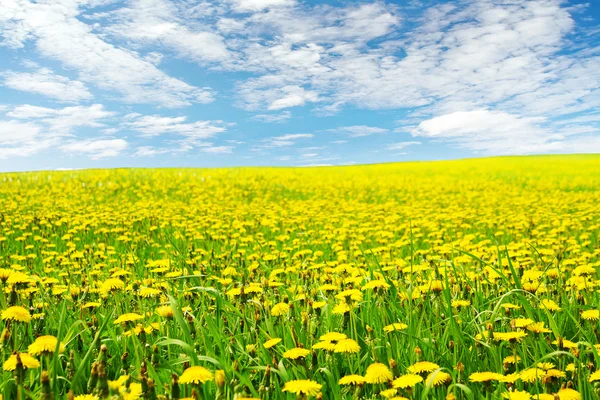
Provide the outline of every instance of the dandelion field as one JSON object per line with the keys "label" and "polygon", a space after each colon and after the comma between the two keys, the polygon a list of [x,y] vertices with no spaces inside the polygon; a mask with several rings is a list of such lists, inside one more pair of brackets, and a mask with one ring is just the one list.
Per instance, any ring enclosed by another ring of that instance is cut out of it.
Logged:
{"label": "dandelion field", "polygon": [[306,399],[592,399],[600,397],[600,242],[600,156],[544,156],[307,169],[284,168],[109,170],[16,173],[0,175],[0,350],[2,361],[0,392],[4,399]]}

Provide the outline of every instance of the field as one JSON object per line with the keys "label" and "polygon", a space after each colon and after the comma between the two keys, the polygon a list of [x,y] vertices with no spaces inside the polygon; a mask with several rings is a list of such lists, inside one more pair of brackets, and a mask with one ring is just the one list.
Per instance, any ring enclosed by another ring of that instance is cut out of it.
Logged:
{"label": "field", "polygon": [[0,174],[0,258],[1,358],[0,392],[5,399],[266,399],[592,399],[600,396],[600,276],[600,156],[544,156],[325,168],[290,169],[286,168],[103,170]]}

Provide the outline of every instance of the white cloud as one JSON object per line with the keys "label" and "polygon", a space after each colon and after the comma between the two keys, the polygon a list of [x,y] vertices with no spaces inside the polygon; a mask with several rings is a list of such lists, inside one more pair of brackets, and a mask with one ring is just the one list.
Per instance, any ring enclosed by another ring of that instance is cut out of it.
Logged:
{"label": "white cloud", "polygon": [[137,156],[149,156],[158,154],[184,152],[189,151],[195,148],[201,148],[202,152],[225,153],[231,152],[234,146],[214,146],[205,140],[213,137],[218,134],[226,132],[228,126],[232,125],[219,120],[214,120],[187,122],[187,117],[166,117],[158,115],[143,115],[134,113],[126,115],[123,119],[122,128],[138,132],[140,137],[149,138],[164,135],[170,137],[166,141],[170,148],[160,149],[148,146],[141,146],[135,154]]}
{"label": "white cloud", "polygon": [[353,126],[340,127],[329,131],[334,132],[339,132],[347,134],[351,137],[360,137],[367,136],[375,134],[384,134],[389,132],[389,130],[384,128],[374,127],[369,126],[365,125],[357,125]]}
{"label": "white cloud", "polygon": [[5,121],[0,120],[0,159],[11,157],[28,157],[48,149],[60,142],[60,137],[49,134],[44,134],[43,127],[35,123],[11,120]]}
{"label": "white cloud", "polygon": [[137,0],[129,2],[129,8],[121,8],[112,13],[114,24],[109,26],[106,30],[117,37],[132,41],[142,46],[157,45],[176,52],[179,56],[187,60],[192,60],[201,64],[219,61],[226,61],[232,56],[224,43],[224,38],[206,28],[192,28],[185,25],[175,4],[162,0]]}
{"label": "white cloud", "polygon": [[252,117],[252,119],[263,122],[270,123],[279,123],[284,122],[291,118],[291,112],[287,111],[284,111],[278,114],[258,114]]}
{"label": "white cloud", "polygon": [[284,147],[291,146],[295,144],[297,140],[304,139],[309,139],[315,136],[312,134],[286,134],[284,135],[267,138],[262,141],[266,143],[261,147],[265,148],[280,147]]}
{"label": "white cloud", "polygon": [[20,72],[8,71],[0,73],[0,77],[3,78],[3,85],[12,89],[43,95],[55,99],[60,102],[75,103],[82,101],[91,99],[92,95],[83,83],[63,76],[58,75],[46,68],[41,68],[32,73],[26,72]]}
{"label": "white cloud", "polygon": [[96,104],[89,106],[76,106],[61,108],[51,108],[28,105],[22,105],[16,107],[5,115],[12,118],[32,120],[47,125],[47,129],[54,134],[69,135],[73,128],[85,126],[92,127],[100,127],[104,125],[99,121],[114,116],[115,112],[106,111],[102,104]]}
{"label": "white cloud", "polygon": [[201,152],[215,154],[228,154],[232,153],[232,152],[235,147],[233,146],[209,146],[205,147],[201,147],[200,150]]}
{"label": "white cloud", "polygon": [[251,11],[255,12],[265,10],[263,9],[274,7],[291,6],[295,4],[295,0],[234,0],[235,9],[240,12]]}
{"label": "white cloud", "polygon": [[276,110],[299,106],[303,106],[307,102],[314,102],[319,101],[318,93],[316,91],[306,90],[303,87],[291,85],[287,85],[278,90],[276,96],[277,98],[271,101],[268,107],[269,110]]}
{"label": "white cloud", "polygon": [[408,142],[403,142],[393,143],[386,146],[386,149],[392,151],[402,150],[409,146],[418,145],[422,144],[420,143],[422,142],[414,141],[406,141]]}
{"label": "white cloud", "polygon": [[103,40],[101,36],[93,33],[93,28],[77,18],[80,12],[78,1],[63,1],[59,4],[51,2],[39,2],[35,3],[25,0],[4,0],[0,17],[0,24],[4,29],[2,33],[6,44],[19,48],[27,40],[33,41],[42,56],[59,61],[66,67],[78,71],[80,81],[91,83],[102,89],[119,93],[122,101],[134,103],[154,103],[169,107],[185,106],[195,102],[207,103],[213,100],[213,93],[207,89],[194,87],[159,70],[156,66],[140,57],[134,52],[121,47],[117,47]]}
{"label": "white cloud", "polygon": [[144,137],[151,137],[165,134],[169,134],[183,136],[192,139],[205,139],[226,131],[226,124],[222,121],[218,120],[214,121],[204,121],[186,122],[188,117],[165,117],[157,115],[152,115],[144,116],[137,114],[130,114],[125,117],[124,127],[139,132]]}
{"label": "white cloud", "polygon": [[311,138],[315,136],[312,134],[286,134],[284,135],[275,137],[272,139],[279,140],[293,140]]}
{"label": "white cloud", "polygon": [[600,142],[592,137],[583,134],[600,133],[600,129],[592,127],[588,129],[562,129],[548,124],[545,118],[537,117],[525,117],[500,111],[478,110],[465,112],[456,112],[436,117],[422,122],[412,131],[412,135],[437,140],[449,142],[459,147],[486,154],[529,154],[551,152],[562,152],[586,150],[590,151],[594,146],[586,148],[583,144],[585,140],[596,145]]}
{"label": "white cloud", "polygon": [[138,146],[133,156],[136,157],[151,157],[157,155],[169,153],[171,151],[168,149],[162,149],[156,148],[152,146],[140,146],[139,148]]}
{"label": "white cloud", "polygon": [[[81,149],[84,144],[95,151],[86,153],[94,157],[103,157],[112,154],[108,147],[103,149],[100,145],[113,145],[113,152],[122,139],[109,139],[102,141],[77,141],[74,130],[79,127],[103,127],[101,120],[114,116],[113,112],[106,111],[100,103],[90,106],[78,106],[59,108],[50,108],[27,105],[18,106],[5,113],[5,117],[11,118],[6,120],[0,119],[0,158],[17,157],[28,157],[40,153],[57,149],[67,151]],[[65,144],[67,137],[72,141]]]}
{"label": "white cloud", "polygon": [[[546,115],[591,110],[600,106],[600,57],[584,49],[574,54],[560,54],[560,50],[566,45],[565,36],[573,31],[574,23],[569,11],[557,0],[499,2],[483,0],[452,5],[445,4],[429,8],[416,26],[399,38],[386,36],[399,27],[400,19],[393,7],[378,3],[341,7],[288,7],[254,15],[243,20],[245,44],[237,46],[244,55],[236,66],[262,74],[239,84],[238,91],[242,106],[249,109],[273,109],[304,105],[314,102],[299,95],[287,95],[280,93],[284,87],[300,88],[318,100],[318,110],[324,113],[335,113],[348,104],[371,109],[388,109],[420,107],[420,116],[442,114],[469,109],[496,107],[504,112]],[[376,38],[378,44],[364,45],[368,41]]]}
{"label": "white cloud", "polygon": [[0,146],[19,144],[25,142],[31,142],[39,136],[41,132],[41,127],[35,124],[17,121],[0,121]]}
{"label": "white cloud", "polygon": [[119,155],[128,147],[128,143],[123,139],[91,139],[89,140],[85,140],[73,141],[60,146],[60,149],[66,153],[75,155],[82,154],[88,155],[92,159],[94,160],[111,157],[115,157]]}

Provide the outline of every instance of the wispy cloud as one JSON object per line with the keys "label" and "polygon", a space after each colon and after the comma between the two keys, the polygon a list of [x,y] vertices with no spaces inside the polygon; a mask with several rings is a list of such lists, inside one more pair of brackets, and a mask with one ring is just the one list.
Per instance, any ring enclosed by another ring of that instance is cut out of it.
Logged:
{"label": "wispy cloud", "polygon": [[269,123],[281,123],[286,121],[290,119],[291,117],[291,112],[289,111],[283,111],[283,112],[276,114],[258,114],[254,116],[253,115],[253,119],[259,121]]}
{"label": "wispy cloud", "polygon": [[25,0],[4,0],[2,6],[0,23],[4,28],[2,33],[5,43],[13,47],[23,47],[27,41],[32,41],[40,55],[59,62],[66,67],[77,71],[79,80],[92,84],[101,89],[118,93],[123,101],[134,103],[152,103],[170,107],[176,107],[189,105],[195,102],[206,103],[213,101],[213,93],[208,89],[195,87],[166,74],[131,50],[116,46],[104,40],[101,35],[94,33],[92,27],[76,17],[81,13],[78,2],[64,1],[58,4],[40,2],[36,3]]}
{"label": "wispy cloud", "polygon": [[331,132],[337,132],[344,133],[351,137],[358,137],[369,136],[375,134],[384,134],[389,132],[389,130],[384,128],[368,126],[364,125],[357,125],[353,126],[337,127],[339,128],[328,130]]}
{"label": "wispy cloud", "polygon": [[75,103],[92,99],[92,95],[83,83],[54,73],[50,70],[46,68],[41,68],[34,72],[23,72],[7,71],[0,74],[1,84],[9,88],[30,93],[38,94],[52,98],[60,102],[71,103]]}
{"label": "wispy cloud", "polygon": [[[215,158],[262,156],[264,161],[299,163],[310,157],[317,163],[343,162],[346,156],[354,159],[359,143],[362,151],[401,151],[421,143],[419,155],[431,149],[451,147],[462,155],[594,151],[600,131],[600,55],[592,4],[576,5],[557,0],[487,0],[452,2],[303,2],[295,0],[228,0],[185,2],[166,0],[88,1],[68,0],[3,0],[0,15],[0,54],[7,63],[0,75],[0,85],[5,89],[0,96],[0,159],[56,151],[99,159],[111,157],[171,157],[215,154]],[[340,148],[341,156],[316,149],[326,145]]]}
{"label": "wispy cloud", "polygon": [[96,160],[109,157],[115,157],[128,147],[128,143],[123,139],[96,139],[92,140],[87,140],[71,141],[59,147],[63,152],[74,155],[84,154],[89,156],[92,160]]}
{"label": "wispy cloud", "polygon": [[407,147],[417,145],[421,145],[421,142],[415,141],[408,141],[406,142],[401,142],[389,144],[386,147],[387,150],[394,151],[399,151],[404,149]]}

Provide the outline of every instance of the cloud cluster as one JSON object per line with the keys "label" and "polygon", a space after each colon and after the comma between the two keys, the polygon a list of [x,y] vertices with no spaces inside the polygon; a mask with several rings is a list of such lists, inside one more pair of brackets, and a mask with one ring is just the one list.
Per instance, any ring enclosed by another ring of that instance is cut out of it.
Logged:
{"label": "cloud cluster", "polygon": [[5,158],[13,156],[25,157],[53,149],[59,149],[67,153],[83,153],[88,155],[93,159],[114,156],[126,148],[125,140],[91,140],[81,141],[76,137],[75,132],[80,127],[103,127],[104,123],[102,121],[115,115],[115,113],[107,111],[99,103],[89,106],[76,106],[60,108],[51,108],[26,105],[17,106],[5,112],[5,118],[0,120],[0,158]]}
{"label": "cloud cluster", "polygon": [[568,127],[559,128],[548,126],[546,118],[542,117],[527,117],[515,115],[500,111],[480,110],[465,112],[454,112],[423,121],[411,132],[415,136],[427,138],[439,141],[448,141],[478,153],[499,155],[514,154],[526,154],[556,152],[575,152],[584,153],[600,151],[599,139],[589,135],[598,132],[596,128],[589,126],[578,126],[579,130]]}
{"label": "cloud cluster", "polygon": [[[3,0],[0,16],[0,44],[15,49],[34,48],[38,56],[56,62],[66,71],[58,73],[38,66],[28,71],[5,71],[0,74],[1,86],[44,96],[58,102],[79,104],[93,101],[100,94],[118,101],[173,108],[213,102],[218,93],[207,84],[191,84],[166,72],[164,60],[180,60],[189,68],[203,74],[186,76],[197,83],[210,76],[233,80],[232,103],[254,114],[252,120],[270,123],[285,123],[300,106],[312,110],[314,116],[332,115],[351,108],[401,111],[406,117],[397,131],[421,138],[422,142],[392,142],[385,145],[388,150],[399,150],[431,140],[481,154],[516,154],[586,150],[582,142],[598,143],[600,100],[600,53],[591,38],[584,43],[577,39],[588,34],[575,25],[574,14],[585,8],[570,7],[560,0],[483,0],[440,3],[418,9],[383,1],[332,5],[292,0],[234,0],[175,2],[168,0],[131,0],[123,2],[80,0]],[[136,148],[137,157],[196,150],[208,153],[229,153],[236,147],[217,145],[207,140],[227,129],[228,124],[221,120],[191,121],[181,116],[165,116],[152,112],[147,115],[128,113],[113,129],[129,130],[144,138],[169,136],[169,148],[143,144]],[[70,134],[79,110],[92,116],[84,126],[96,127],[105,110],[82,105],[62,109],[62,117],[47,110],[11,110],[3,128],[23,124],[23,131],[40,136],[36,129],[49,129],[52,141]],[[327,130],[346,135],[347,139],[378,134],[394,135],[387,128],[365,125],[351,125]],[[308,138],[285,135],[259,139],[253,149],[257,151],[286,147]],[[82,143],[62,150],[124,146],[122,142]],[[34,140],[23,154],[42,151]],[[115,154],[94,149],[93,154]]]}
{"label": "cloud cluster", "polygon": [[75,0],[45,1],[33,2],[26,0],[3,0],[0,16],[0,24],[5,44],[18,48],[31,41],[42,56],[60,62],[64,67],[77,71],[79,80],[94,85],[100,89],[118,93],[124,101],[134,103],[152,103],[168,107],[190,106],[193,102],[206,103],[213,101],[213,93],[210,89],[195,87],[165,73],[135,52],[108,42],[89,25],[78,18],[82,11],[80,7],[85,3]]}
{"label": "cloud cluster", "polygon": [[59,102],[70,103],[77,103],[92,99],[92,95],[88,89],[82,82],[58,75],[47,68],[40,68],[34,72],[23,72],[7,71],[0,74],[1,84],[9,88],[41,95],[49,97]]}
{"label": "cloud cluster", "polygon": [[[233,152],[234,145],[214,145],[206,140],[226,131],[231,124],[226,124],[221,121],[197,121],[187,122],[187,117],[166,117],[158,115],[145,115],[133,113],[122,116],[115,112],[106,110],[102,104],[95,104],[88,106],[74,106],[59,108],[40,107],[27,105],[0,108],[4,115],[0,120],[0,159],[15,156],[27,157],[46,151],[56,151],[69,155],[82,155],[94,160],[118,156],[130,149],[130,144],[125,137],[115,136],[121,131],[134,133],[137,142],[146,142],[151,138],[165,135],[167,146],[161,148],[145,145],[139,145],[133,155],[141,157],[170,153],[183,153],[195,149],[202,153],[220,154]],[[103,131],[102,135],[81,135],[81,128],[96,128]]]}

